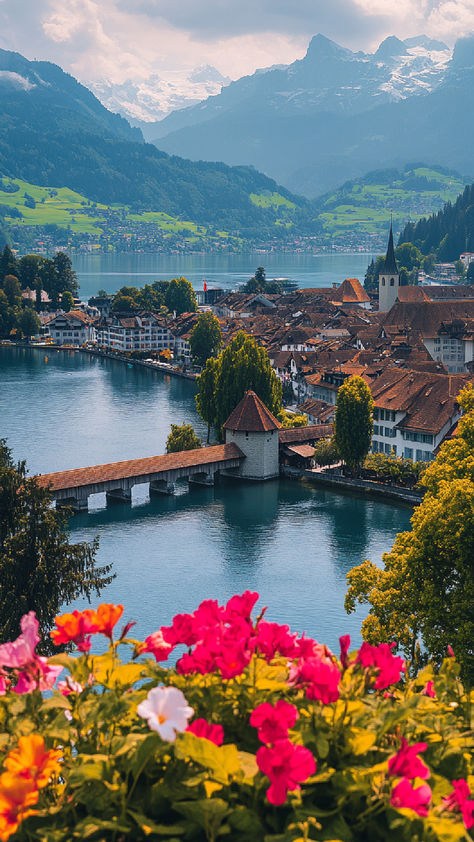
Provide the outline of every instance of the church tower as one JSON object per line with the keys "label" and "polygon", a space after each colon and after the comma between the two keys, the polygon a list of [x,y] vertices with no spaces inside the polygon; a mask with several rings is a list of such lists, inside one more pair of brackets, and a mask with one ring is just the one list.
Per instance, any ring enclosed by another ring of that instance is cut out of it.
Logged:
{"label": "church tower", "polygon": [[379,275],[379,311],[384,312],[389,311],[397,299],[400,282],[400,278],[394,252],[392,224],[391,225],[388,246],[385,259],[385,262]]}

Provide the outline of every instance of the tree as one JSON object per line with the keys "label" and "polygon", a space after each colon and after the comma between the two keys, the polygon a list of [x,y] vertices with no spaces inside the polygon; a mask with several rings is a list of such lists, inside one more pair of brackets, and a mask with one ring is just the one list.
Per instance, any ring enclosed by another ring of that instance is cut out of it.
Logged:
{"label": "tree", "polygon": [[369,389],[364,380],[357,376],[352,376],[338,389],[335,419],[335,444],[343,461],[354,471],[360,466],[370,449],[373,425],[373,400]]}
{"label": "tree", "polygon": [[330,439],[320,439],[315,446],[314,458],[316,463],[321,466],[328,466],[339,462],[340,456],[334,441],[334,437]]}
{"label": "tree", "polygon": [[215,398],[215,415],[212,423],[220,430],[224,422],[241,399],[247,390],[253,389],[273,414],[277,414],[281,407],[282,385],[271,367],[269,358],[265,350],[257,345],[256,340],[240,330],[232,341],[221,353],[217,359]]}
{"label": "tree", "polygon": [[217,375],[219,367],[219,361],[214,357],[209,357],[203,370],[198,380],[198,384],[199,390],[196,396],[196,404],[198,412],[201,417],[207,424],[207,443],[209,443],[210,437],[210,428],[215,422],[217,413],[216,406],[216,395]]}
{"label": "tree", "polygon": [[15,258],[8,244],[6,243],[0,256],[0,283],[8,275],[17,275],[17,263]]}
{"label": "tree", "polygon": [[185,312],[195,312],[197,309],[197,303],[193,288],[190,282],[183,277],[172,280],[169,284],[165,294],[165,302],[166,306],[170,312],[174,311],[179,315]]}
{"label": "tree", "polygon": [[200,314],[190,336],[190,346],[193,359],[200,365],[204,365],[209,357],[215,357],[219,351],[222,345],[222,333],[218,319],[210,311]]}
{"label": "tree", "polygon": [[138,309],[136,300],[130,296],[124,295],[118,292],[114,297],[111,309],[116,312],[129,312]]}
{"label": "tree", "polygon": [[81,596],[89,598],[94,591],[98,596],[101,590],[110,583],[113,577],[109,575],[112,566],[95,567],[95,558],[98,542],[70,544],[65,526],[67,514],[51,508],[50,491],[39,486],[35,477],[28,477],[25,462],[14,463],[6,441],[1,439],[0,447],[0,642],[12,640],[20,633],[20,618],[29,611],[35,611],[46,651],[53,651],[54,647],[48,646],[49,632],[54,623],[54,618],[62,606]]}
{"label": "tree", "polygon": [[77,294],[79,287],[76,273],[72,268],[72,263],[70,257],[64,252],[58,252],[55,256],[53,260],[54,269],[56,274],[59,294],[60,293],[67,290],[74,294]]}
{"label": "tree", "polygon": [[384,570],[368,560],[348,573],[349,588],[345,605],[348,612],[354,611],[356,602],[370,604],[370,612],[362,626],[363,637],[370,642],[396,642],[412,660],[420,657],[420,644],[428,656],[440,661],[451,644],[460,662],[464,679],[472,685],[474,678],[474,437],[474,389],[472,385],[460,393],[458,400],[464,411],[456,437],[443,445],[438,455],[422,476],[421,483],[426,489],[424,499],[412,517],[412,530],[398,534],[391,552],[384,555]]}
{"label": "tree", "polygon": [[263,285],[264,286],[266,282],[266,273],[264,267],[259,266],[256,270],[254,275],[255,279],[259,285]]}
{"label": "tree", "polygon": [[74,306],[74,300],[72,294],[69,290],[65,290],[61,296],[61,307],[66,313],[71,311]]}
{"label": "tree", "polygon": [[34,289],[41,274],[41,269],[44,259],[41,255],[31,254],[22,257],[18,262],[18,276],[23,289],[29,288]]}
{"label": "tree", "polygon": [[19,326],[24,336],[30,339],[31,336],[39,333],[41,325],[40,321],[33,307],[27,306],[22,312],[19,319]]}
{"label": "tree", "polygon": [[22,292],[20,283],[16,276],[12,275],[6,275],[3,281],[3,289],[11,306],[20,306],[22,302]]}
{"label": "tree", "polygon": [[180,425],[171,424],[171,431],[167,439],[166,450],[167,453],[172,453],[181,451],[197,449],[201,447],[201,442],[195,433],[193,427],[189,424],[183,424]]}

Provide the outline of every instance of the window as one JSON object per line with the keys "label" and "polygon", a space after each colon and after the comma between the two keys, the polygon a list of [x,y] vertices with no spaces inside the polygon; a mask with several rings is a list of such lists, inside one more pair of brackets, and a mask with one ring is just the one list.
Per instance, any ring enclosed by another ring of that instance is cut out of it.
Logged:
{"label": "window", "polygon": [[393,445],[392,448],[394,455],[395,456],[397,456],[397,446],[395,445]]}
{"label": "window", "polygon": [[386,278],[382,277],[382,286],[385,286],[385,279]]}
{"label": "window", "polygon": [[385,428],[385,437],[391,437],[391,432],[390,428],[386,427]]}
{"label": "window", "polygon": [[391,451],[391,446],[388,444],[386,444],[385,447],[385,453],[386,455],[390,455]]}
{"label": "window", "polygon": [[404,450],[404,458],[407,459],[413,459],[413,449],[411,448],[405,447]]}
{"label": "window", "polygon": [[379,412],[377,408],[374,408],[373,413],[373,418],[374,420],[378,420],[379,416]]}
{"label": "window", "polygon": [[390,286],[394,286],[394,278],[391,278],[390,281]]}
{"label": "window", "polygon": [[373,428],[373,433],[374,435],[378,435],[379,433],[379,429],[378,425],[374,425]]}
{"label": "window", "polygon": [[385,420],[385,413],[383,409],[381,409],[380,412],[380,418],[381,420]]}
{"label": "window", "polygon": [[416,451],[416,461],[423,461],[423,451],[418,449]]}

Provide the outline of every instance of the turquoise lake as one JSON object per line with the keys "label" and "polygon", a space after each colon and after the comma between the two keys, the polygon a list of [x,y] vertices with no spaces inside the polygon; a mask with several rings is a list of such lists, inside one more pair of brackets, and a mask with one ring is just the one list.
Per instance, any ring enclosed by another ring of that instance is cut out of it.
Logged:
{"label": "turquoise lake", "polygon": [[[343,608],[347,571],[367,558],[380,563],[383,552],[391,549],[396,533],[409,527],[410,508],[359,496],[337,494],[289,480],[255,484],[228,482],[189,491],[186,483],[178,486],[176,496],[150,500],[145,485],[134,488],[132,505],[105,506],[105,494],[90,498],[90,512],[70,519],[71,541],[100,539],[98,563],[112,562],[116,578],[100,598],[125,604],[125,617],[137,620],[136,636],[143,637],[171,619],[179,611],[192,610],[204,598],[224,599],[247,588],[259,591],[262,603],[269,606],[268,616],[315,637],[335,648],[340,634],[350,632],[354,642],[358,643],[362,611],[347,617]],[[205,431],[194,406],[195,384],[158,373],[72,352],[0,347],[0,437],[6,437],[16,459],[26,458],[31,474],[163,453],[171,422],[190,422],[202,436]]]}

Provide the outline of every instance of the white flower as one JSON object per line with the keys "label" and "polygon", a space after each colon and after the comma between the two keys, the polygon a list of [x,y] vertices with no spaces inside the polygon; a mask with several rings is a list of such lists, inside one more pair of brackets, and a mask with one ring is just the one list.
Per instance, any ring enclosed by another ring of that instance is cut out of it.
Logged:
{"label": "white flower", "polygon": [[148,693],[147,699],[140,703],[137,708],[138,715],[147,720],[149,727],[158,732],[162,739],[169,741],[175,741],[177,732],[184,732],[187,726],[187,722],[194,714],[194,709],[187,705],[187,701],[182,691],[175,687],[156,687]]}

